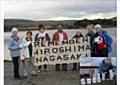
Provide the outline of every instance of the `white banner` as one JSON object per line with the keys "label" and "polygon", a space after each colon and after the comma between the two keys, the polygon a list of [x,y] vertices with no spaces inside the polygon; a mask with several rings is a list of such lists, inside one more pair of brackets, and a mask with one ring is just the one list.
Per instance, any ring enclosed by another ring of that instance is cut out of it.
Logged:
{"label": "white banner", "polygon": [[34,65],[36,66],[46,64],[55,64],[70,63],[79,62],[79,58],[82,56],[86,56],[84,57],[90,56],[90,41],[89,37],[80,37],[82,38],[73,39],[65,41],[57,42],[58,43],[54,42],[43,42],[45,43],[41,42],[43,43],[39,42],[33,42],[33,49]]}

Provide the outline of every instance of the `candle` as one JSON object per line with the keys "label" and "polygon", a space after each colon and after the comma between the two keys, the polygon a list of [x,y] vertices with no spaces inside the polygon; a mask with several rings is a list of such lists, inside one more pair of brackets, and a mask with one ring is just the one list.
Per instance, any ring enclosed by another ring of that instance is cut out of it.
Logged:
{"label": "candle", "polygon": [[97,75],[97,82],[101,82],[100,74],[98,72]]}
{"label": "candle", "polygon": [[110,76],[109,74],[109,79],[112,80],[113,80],[113,75],[114,77],[113,72],[112,70],[109,70]]}
{"label": "candle", "polygon": [[102,73],[102,79],[104,82],[105,78],[105,73]]}
{"label": "candle", "polygon": [[80,81],[82,85],[86,84],[85,81],[85,79],[80,79]]}
{"label": "candle", "polygon": [[87,84],[91,84],[91,78],[87,78]]}

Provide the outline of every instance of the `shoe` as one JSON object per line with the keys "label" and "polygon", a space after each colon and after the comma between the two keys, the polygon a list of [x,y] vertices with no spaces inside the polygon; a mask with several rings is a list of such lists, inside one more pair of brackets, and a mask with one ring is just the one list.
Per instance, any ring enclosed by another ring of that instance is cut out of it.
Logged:
{"label": "shoe", "polygon": [[28,75],[28,73],[26,72],[24,72],[23,76],[25,79]]}
{"label": "shoe", "polygon": [[37,70],[37,73],[40,73],[41,71],[42,70]]}
{"label": "shoe", "polygon": [[62,71],[67,71],[67,69],[62,69]]}
{"label": "shoe", "polygon": [[26,76],[21,77],[24,79],[28,77]]}
{"label": "shoe", "polygon": [[33,76],[37,76],[37,72],[36,71],[32,71],[30,74]]}
{"label": "shoe", "polygon": [[49,71],[49,69],[47,68],[45,69],[43,70],[45,71]]}
{"label": "shoe", "polygon": [[77,69],[76,68],[72,68],[72,71],[76,71]]}
{"label": "shoe", "polygon": [[16,79],[18,80],[22,78],[19,76],[13,78]]}
{"label": "shoe", "polygon": [[60,69],[56,69],[56,71],[60,71]]}

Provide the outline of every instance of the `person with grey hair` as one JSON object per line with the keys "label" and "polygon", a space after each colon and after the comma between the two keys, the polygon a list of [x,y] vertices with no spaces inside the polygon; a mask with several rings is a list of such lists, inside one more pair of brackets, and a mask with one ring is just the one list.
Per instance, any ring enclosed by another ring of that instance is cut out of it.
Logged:
{"label": "person with grey hair", "polygon": [[19,71],[19,62],[20,54],[20,50],[21,48],[19,46],[20,42],[20,38],[18,36],[18,29],[14,27],[13,29],[12,27],[11,33],[12,31],[12,36],[10,36],[8,43],[8,45],[10,52],[11,57],[13,62],[14,68],[14,79],[19,79],[20,78]]}
{"label": "person with grey hair", "polygon": [[103,30],[100,24],[96,24],[95,27],[94,26],[96,32],[93,36],[93,38],[91,44],[91,48],[94,55],[94,57],[108,57],[108,53],[112,52],[112,47],[111,46],[113,41],[111,36],[105,31]]}
{"label": "person with grey hair", "polygon": [[[63,26],[62,25],[58,25],[57,28],[57,33],[56,31],[53,35],[52,41],[53,41],[57,43],[60,41],[68,40],[68,34],[67,33],[63,31]],[[62,65],[62,70],[65,71],[67,70],[67,65],[68,64],[64,63]],[[56,71],[60,71],[60,64],[56,64]]]}

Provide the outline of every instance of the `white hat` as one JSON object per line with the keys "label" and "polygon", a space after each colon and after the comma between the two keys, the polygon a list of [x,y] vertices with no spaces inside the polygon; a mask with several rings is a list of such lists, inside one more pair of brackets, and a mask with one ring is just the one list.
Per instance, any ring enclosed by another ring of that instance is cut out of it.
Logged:
{"label": "white hat", "polygon": [[11,31],[12,32],[18,32],[18,29],[15,27],[13,27]]}
{"label": "white hat", "polygon": [[96,24],[94,28],[96,29],[97,28],[102,29],[101,25],[100,24]]}

